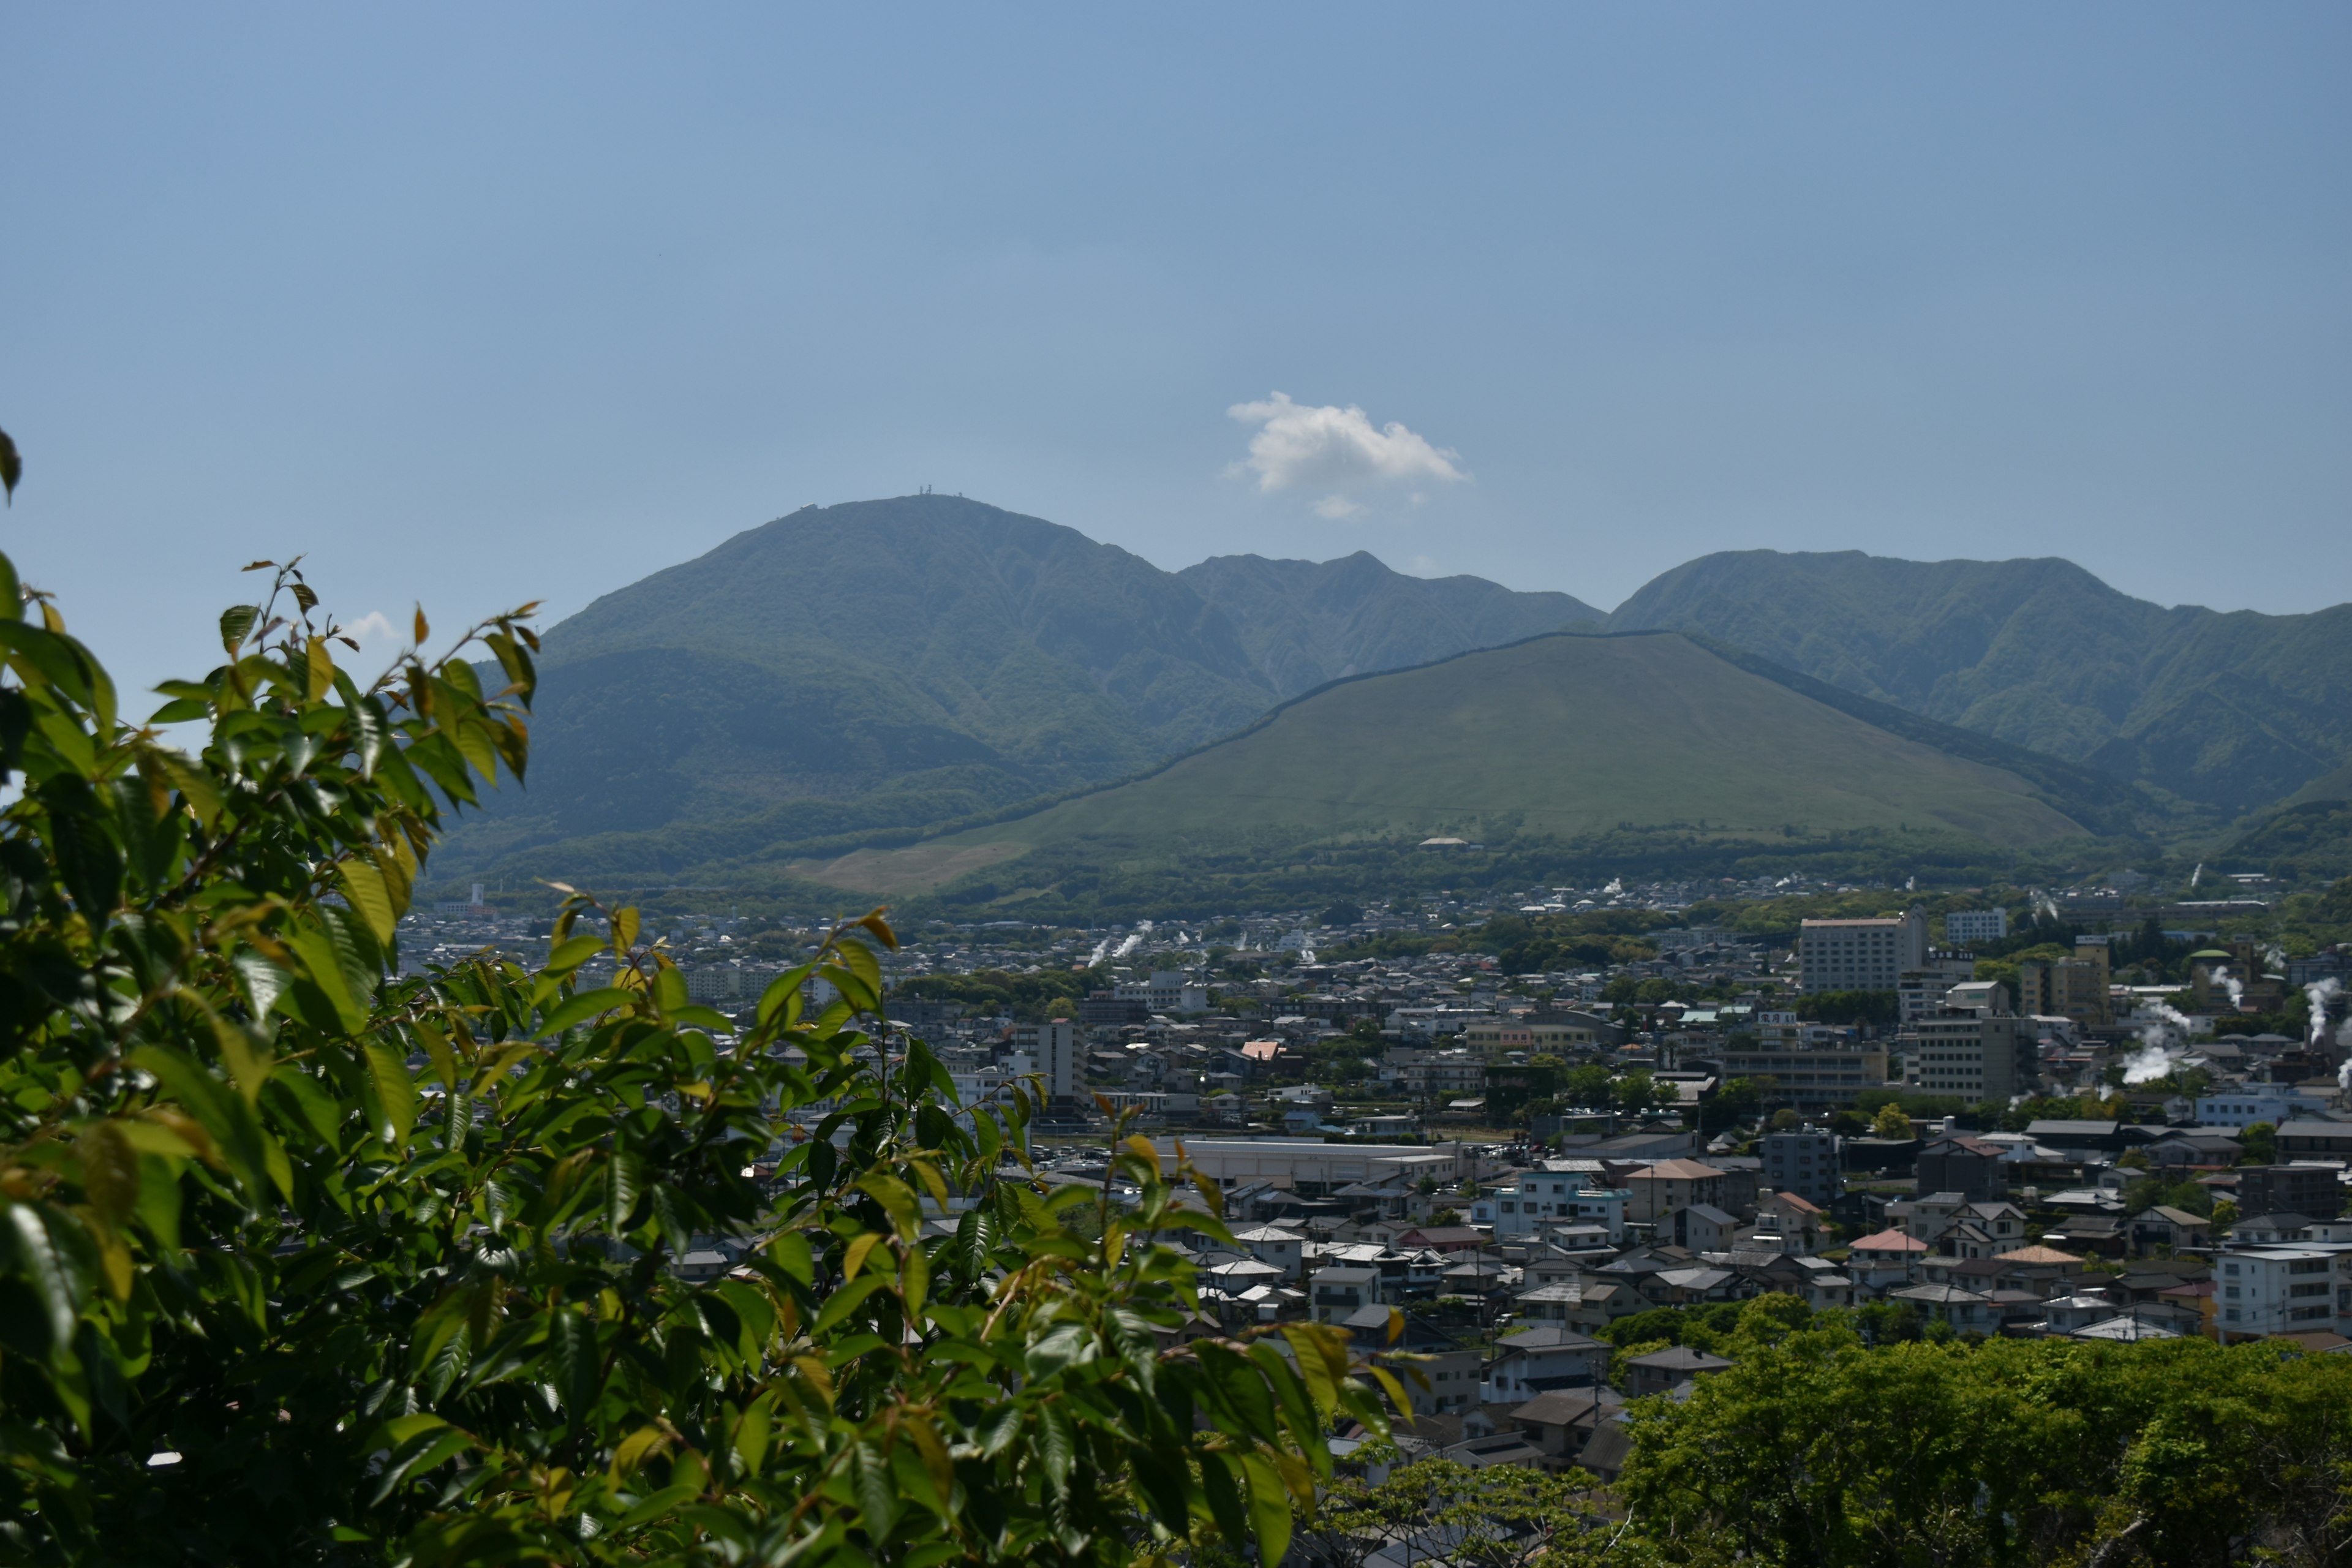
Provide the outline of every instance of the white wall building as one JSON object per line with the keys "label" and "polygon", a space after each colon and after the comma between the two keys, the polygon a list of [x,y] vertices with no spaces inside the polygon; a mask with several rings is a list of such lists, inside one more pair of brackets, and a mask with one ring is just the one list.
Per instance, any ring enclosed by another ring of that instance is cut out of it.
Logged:
{"label": "white wall building", "polygon": [[2260,1121],[2275,1126],[2285,1121],[2324,1118],[2326,1108],[2323,1100],[2300,1094],[2295,1086],[2266,1082],[2254,1082],[2230,1089],[2220,1089],[2196,1100],[2196,1118],[2200,1124],[2241,1130]]}
{"label": "white wall building", "polygon": [[1153,972],[1148,981],[1120,983],[1115,988],[1115,994],[1119,1000],[1142,1002],[1150,1013],[1175,1016],[1207,1012],[1210,999],[1205,985],[1185,972]]}
{"label": "white wall building", "polygon": [[1945,916],[1947,941],[1956,944],[2003,940],[2009,933],[2009,919],[2005,907],[1986,910],[1952,911]]}
{"label": "white wall building", "polygon": [[1496,1240],[1525,1240],[1560,1226],[1578,1223],[1598,1223],[1607,1226],[1612,1244],[1622,1244],[1626,1214],[1633,1198],[1630,1189],[1592,1189],[1585,1187],[1583,1177],[1573,1173],[1534,1171],[1520,1173],[1515,1184],[1500,1189],[1495,1196],[1493,1222]]}
{"label": "white wall building", "polygon": [[2352,1275],[2338,1268],[2345,1253],[2339,1248],[2282,1245],[2229,1250],[2215,1262],[2216,1327],[2222,1341],[2316,1331],[2341,1332],[2343,1324],[2352,1323]]}

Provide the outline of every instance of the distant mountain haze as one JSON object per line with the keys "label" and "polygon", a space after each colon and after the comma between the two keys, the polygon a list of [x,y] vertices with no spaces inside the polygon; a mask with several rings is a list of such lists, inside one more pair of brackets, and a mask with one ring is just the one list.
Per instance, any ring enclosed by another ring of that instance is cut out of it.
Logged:
{"label": "distant mountain haze", "polygon": [[2289,795],[2352,757],[2352,605],[2294,616],[2156,605],[2119,593],[2080,567],[2062,559],[1918,563],[1863,554],[1749,551],[1706,555],[1654,578],[1612,614],[1612,629],[1672,628],[1704,632],[1824,682],[2229,811],[2249,810]]}

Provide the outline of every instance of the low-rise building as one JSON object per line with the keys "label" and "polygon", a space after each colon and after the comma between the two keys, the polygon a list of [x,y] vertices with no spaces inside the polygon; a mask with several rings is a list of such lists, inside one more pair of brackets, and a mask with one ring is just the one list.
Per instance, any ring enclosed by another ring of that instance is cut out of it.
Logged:
{"label": "low-rise building", "polygon": [[1626,1364],[1626,1389],[1633,1397],[1665,1393],[1704,1375],[1727,1370],[1735,1364],[1732,1361],[1685,1346],[1677,1346],[1630,1359]]}
{"label": "low-rise building", "polygon": [[1673,1159],[1637,1168],[1625,1179],[1632,1194],[1630,1217],[1637,1221],[1656,1221],[1676,1209],[1697,1204],[1719,1205],[1724,1201],[1727,1173],[1715,1166],[1686,1159]]}
{"label": "low-rise building", "polygon": [[1522,1403],[1542,1393],[1569,1388],[1594,1386],[1606,1381],[1611,1346],[1557,1324],[1538,1324],[1505,1337],[1495,1344],[1495,1353],[1485,1368],[1483,1396],[1487,1403]]}

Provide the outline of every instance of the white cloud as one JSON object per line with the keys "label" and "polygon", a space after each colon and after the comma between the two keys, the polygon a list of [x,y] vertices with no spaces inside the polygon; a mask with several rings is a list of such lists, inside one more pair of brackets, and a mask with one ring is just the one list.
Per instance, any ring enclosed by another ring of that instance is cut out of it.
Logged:
{"label": "white cloud", "polygon": [[404,629],[383,612],[372,611],[340,625],[341,632],[361,645],[358,652],[350,656],[353,662],[355,679],[372,675],[376,668],[388,663],[404,644]]}
{"label": "white cloud", "polygon": [[1323,497],[1314,503],[1312,509],[1316,514],[1328,520],[1342,521],[1360,514],[1365,510],[1363,505],[1336,492]]}
{"label": "white cloud", "polygon": [[[1301,486],[1352,489],[1401,480],[1465,481],[1469,477],[1458,467],[1459,452],[1435,446],[1397,421],[1376,428],[1360,406],[1300,405],[1285,394],[1276,391],[1268,401],[1236,404],[1227,410],[1232,418],[1259,426],[1249,441],[1249,457],[1231,471],[1255,471],[1258,489],[1268,492]],[[1351,511],[1324,510],[1337,496],[1317,505],[1324,516],[1351,516]]]}

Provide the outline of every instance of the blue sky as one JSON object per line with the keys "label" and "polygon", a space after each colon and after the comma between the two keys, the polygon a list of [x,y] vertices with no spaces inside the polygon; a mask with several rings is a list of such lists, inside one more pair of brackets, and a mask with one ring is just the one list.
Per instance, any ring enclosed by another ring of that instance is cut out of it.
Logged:
{"label": "blue sky", "polygon": [[2147,598],[2294,612],[2352,597],[2352,11],[2342,6],[1529,7],[30,6],[1,8],[0,418],[27,453],[5,546],[129,678],[194,668],[244,559],[303,551],[348,619],[425,602],[439,622],[535,596],[558,614],[791,508],[937,487],[1063,521],[1171,567],[1235,551],[1324,558],[1367,547],[1402,569],[1478,574],[1612,605],[1660,570],[1717,548],[1860,549],[1921,558],[2064,554]]}

